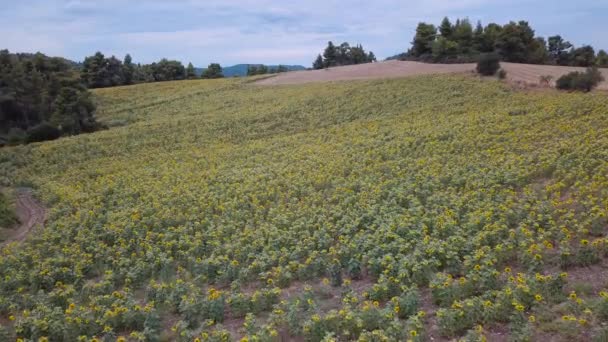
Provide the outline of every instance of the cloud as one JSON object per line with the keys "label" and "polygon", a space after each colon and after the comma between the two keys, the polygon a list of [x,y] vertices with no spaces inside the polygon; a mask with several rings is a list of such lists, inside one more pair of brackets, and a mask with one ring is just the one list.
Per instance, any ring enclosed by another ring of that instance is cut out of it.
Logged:
{"label": "cloud", "polygon": [[469,16],[471,20],[493,21],[503,23],[510,19],[528,19],[541,35],[560,33],[577,44],[590,43],[600,47],[608,47],[608,38],[596,32],[586,32],[577,25],[561,25],[565,22],[586,22],[585,27],[604,32],[608,5],[607,1],[579,0],[575,5],[565,0],[514,0],[509,2],[488,0],[431,0],[423,1],[383,0],[307,0],[282,1],[278,0],[150,0],[126,3],[120,0],[22,0],[0,3],[0,45],[15,51],[38,51],[80,60],[98,50],[119,56],[130,53],[136,61],[148,63],[163,57],[177,59],[203,66],[212,61],[218,61],[224,64],[243,63],[302,64],[309,65],[314,56],[323,49],[327,41],[360,43],[382,58],[406,50],[419,21],[438,23],[443,16]]}

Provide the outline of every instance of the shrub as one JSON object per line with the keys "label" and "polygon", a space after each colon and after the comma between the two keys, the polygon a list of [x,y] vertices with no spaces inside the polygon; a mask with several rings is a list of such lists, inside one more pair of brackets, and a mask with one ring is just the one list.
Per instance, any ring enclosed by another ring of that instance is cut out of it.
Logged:
{"label": "shrub", "polygon": [[494,53],[485,54],[481,55],[479,60],[477,64],[477,68],[476,69],[479,74],[486,76],[490,76],[495,75],[500,68],[500,60],[498,55]]}
{"label": "shrub", "polygon": [[600,71],[595,67],[590,67],[584,72],[572,72],[565,75],[559,78],[556,82],[556,88],[563,90],[575,90],[587,92],[591,91],[594,88],[604,79]]}
{"label": "shrub", "polygon": [[507,74],[506,70],[505,70],[501,68],[498,72],[498,75],[497,75],[500,80],[502,80],[506,79],[507,75]]}
{"label": "shrub", "polygon": [[55,127],[46,122],[43,122],[33,127],[27,131],[26,141],[29,143],[33,142],[37,142],[49,140],[53,140],[59,138],[61,135],[61,131]]}

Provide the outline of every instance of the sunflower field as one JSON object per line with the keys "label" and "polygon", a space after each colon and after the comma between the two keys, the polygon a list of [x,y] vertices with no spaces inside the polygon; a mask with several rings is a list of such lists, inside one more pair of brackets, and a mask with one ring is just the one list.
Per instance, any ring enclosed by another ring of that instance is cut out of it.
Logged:
{"label": "sunflower field", "polygon": [[99,118],[110,130],[0,150],[0,187],[30,187],[49,210],[46,225],[23,242],[0,247],[0,341],[357,341],[494,340],[605,340],[608,336],[608,159],[608,99],[604,93],[572,94],[547,91],[518,92],[497,81],[481,81],[471,76],[426,76],[403,79],[263,87],[244,79],[179,81],[95,90]]}

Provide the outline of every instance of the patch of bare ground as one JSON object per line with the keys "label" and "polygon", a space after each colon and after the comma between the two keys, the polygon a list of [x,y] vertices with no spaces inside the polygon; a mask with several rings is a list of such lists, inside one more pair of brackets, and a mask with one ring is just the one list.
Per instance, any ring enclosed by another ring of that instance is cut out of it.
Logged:
{"label": "patch of bare ground", "polygon": [[[475,63],[461,64],[433,64],[409,61],[385,61],[381,62],[335,67],[319,70],[298,71],[283,73],[254,82],[258,85],[276,85],[299,84],[315,82],[320,82],[398,78],[421,75],[438,74],[454,74],[473,73],[476,67]],[[586,68],[545,65],[537,65],[501,62],[501,66],[507,73],[507,81],[518,88],[541,88],[555,85],[555,81],[560,77],[570,72],[577,71],[584,71]],[[601,90],[608,90],[608,81],[603,81],[597,88]],[[606,79],[608,80],[608,69],[603,68],[601,71]],[[551,76],[549,82],[541,81],[541,76]]]}
{"label": "patch of bare ground", "polygon": [[16,214],[20,223],[18,227],[11,230],[7,230],[8,234],[8,238],[4,242],[0,243],[0,247],[4,246],[12,242],[23,241],[32,230],[38,227],[43,228],[46,218],[46,209],[35,199],[31,190],[29,189],[20,189],[17,191],[16,202]]}

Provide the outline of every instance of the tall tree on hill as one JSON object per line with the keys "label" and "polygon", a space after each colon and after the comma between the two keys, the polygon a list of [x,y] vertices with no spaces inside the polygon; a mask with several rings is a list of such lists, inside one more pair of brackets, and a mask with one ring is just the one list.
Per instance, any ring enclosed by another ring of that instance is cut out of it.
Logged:
{"label": "tall tree on hill", "polygon": [[313,69],[317,69],[316,70],[324,68],[324,64],[323,57],[319,54],[313,63]]}
{"label": "tall tree on hill", "polygon": [[608,67],[608,53],[604,50],[600,50],[597,55],[595,64],[599,67]]}
{"label": "tall tree on hill", "polygon": [[484,46],[484,29],[482,25],[481,21],[478,21],[475,28],[473,32],[473,50],[477,52],[481,52]]}
{"label": "tall tree on hill", "polygon": [[588,45],[586,45],[579,48],[577,48],[572,51],[571,64],[574,66],[584,67],[588,67],[594,65],[596,57],[595,56],[595,52],[594,48]]}
{"label": "tall tree on hill", "polygon": [[502,26],[495,23],[490,23],[484,28],[483,37],[483,42],[480,47],[480,52],[487,53],[495,51],[497,42],[500,35],[502,31]]}
{"label": "tall tree on hill", "polygon": [[108,79],[107,66],[107,61],[104,55],[100,52],[96,52],[94,56],[86,57],[83,63],[82,72],[81,76],[84,82],[89,88],[93,88],[109,86],[110,83]]}
{"label": "tall tree on hill", "polygon": [[548,50],[549,56],[553,63],[560,65],[568,65],[570,61],[569,60],[569,50],[573,47],[571,43],[564,40],[560,35],[556,35],[548,38]]}
{"label": "tall tree on hill", "polygon": [[329,41],[327,46],[323,54],[324,65],[325,67],[329,67],[337,65],[337,50],[332,41]]}
{"label": "tall tree on hill", "polygon": [[129,85],[133,83],[133,80],[135,72],[135,67],[132,62],[132,58],[131,58],[130,54],[126,54],[123,61],[123,80],[125,85]]}
{"label": "tall tree on hill", "polygon": [[435,40],[437,35],[437,31],[434,25],[421,22],[417,25],[416,34],[414,38],[412,50],[412,54],[416,57],[432,53],[432,45]]}
{"label": "tall tree on hill", "polygon": [[196,78],[195,68],[191,62],[189,62],[186,69],[186,79],[192,79]]}
{"label": "tall tree on hill", "polygon": [[464,18],[466,19],[459,20],[455,26],[452,36],[452,40],[458,44],[459,48],[459,53],[466,54],[472,53],[473,43],[473,28],[468,18]]}
{"label": "tall tree on hill", "polygon": [[222,69],[219,63],[211,63],[206,70],[202,73],[202,78],[207,79],[212,79],[223,78],[224,76],[222,72]]}
{"label": "tall tree on hill", "polygon": [[367,58],[367,62],[376,62],[377,60],[376,56],[375,55],[371,50],[368,54]]}
{"label": "tall tree on hill", "polygon": [[518,23],[512,22],[504,26],[497,40],[496,44],[498,51],[503,59],[508,62],[525,63],[527,59],[530,49],[535,43],[534,31],[532,29],[526,21],[519,21]]}
{"label": "tall tree on hill", "polygon": [[439,27],[439,29],[440,35],[446,39],[451,39],[452,35],[454,31],[454,27],[450,21],[448,17],[444,17]]}

